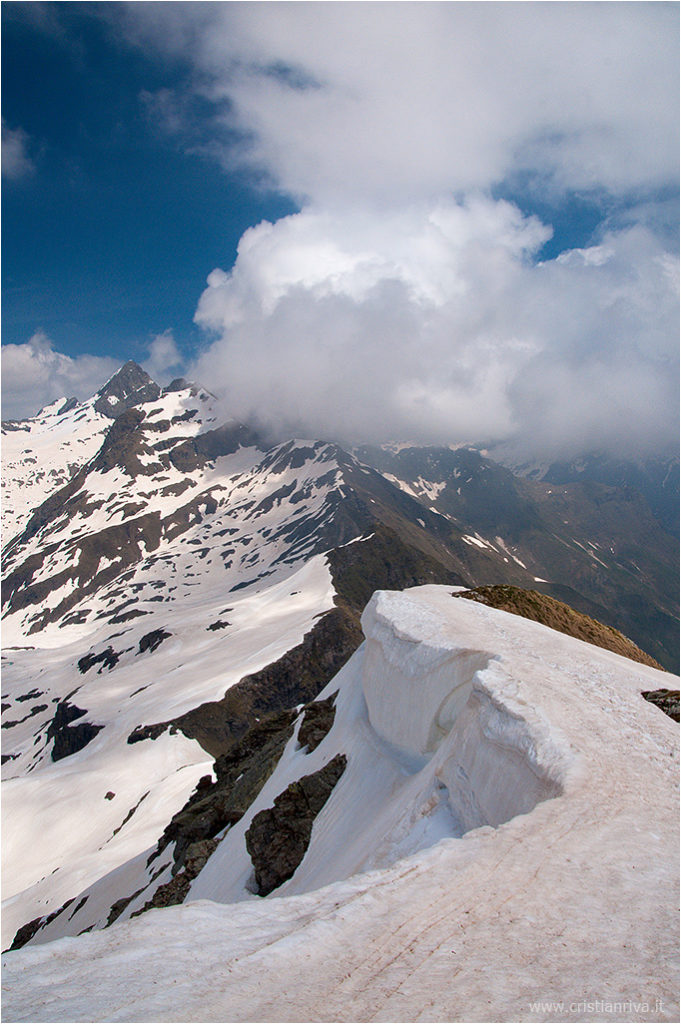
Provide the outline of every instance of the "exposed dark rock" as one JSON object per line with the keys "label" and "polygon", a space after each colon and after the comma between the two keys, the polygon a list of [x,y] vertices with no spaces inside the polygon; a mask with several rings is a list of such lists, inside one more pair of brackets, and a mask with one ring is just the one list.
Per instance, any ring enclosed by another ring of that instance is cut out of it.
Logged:
{"label": "exposed dark rock", "polygon": [[88,900],[89,895],[83,896],[69,916],[69,920],[72,920],[75,916],[82,908]]}
{"label": "exposed dark rock", "polygon": [[90,612],[90,609],[84,608],[86,609],[80,609],[65,616],[59,624],[59,628],[63,628],[70,625],[77,624],[82,624],[86,622]]}
{"label": "exposed dark rock", "polygon": [[149,611],[138,609],[134,609],[130,611],[122,614],[115,615],[108,619],[109,623],[114,624],[118,624],[126,622],[138,617],[141,617],[151,613]]}
{"label": "exposed dark rock", "polygon": [[53,719],[47,730],[47,739],[54,739],[54,744],[50,758],[55,762],[81,750],[91,741],[104,726],[90,723],[82,723],[75,725],[70,724],[88,713],[82,709],[65,701],[58,703]]}
{"label": "exposed dark rock", "polygon": [[185,473],[195,471],[207,462],[222,456],[232,454],[242,446],[258,445],[258,437],[252,430],[241,424],[232,423],[198,435],[179,444],[170,453],[170,460],[177,470]]}
{"label": "exposed dark rock", "polygon": [[35,699],[43,695],[43,691],[41,691],[35,688],[25,694],[20,695],[15,699],[19,702]]}
{"label": "exposed dark rock", "polygon": [[297,480],[293,480],[290,484],[285,485],[269,494],[260,502],[254,508],[252,519],[258,516],[270,511],[273,507],[281,505],[281,502],[292,495],[296,488],[297,484]]}
{"label": "exposed dark rock", "polygon": [[111,791],[108,791],[105,795],[105,799],[110,800],[114,799],[115,795],[115,793]]}
{"label": "exposed dark rock", "polygon": [[183,376],[175,379],[169,384],[163,388],[162,393],[164,394],[184,390],[190,388],[192,396],[198,395],[198,389],[195,384],[188,382]]}
{"label": "exposed dark rock", "polygon": [[121,824],[114,829],[111,838],[115,837],[127,823],[147,796],[149,795],[149,791],[146,791],[135,806],[130,809],[127,813]]}
{"label": "exposed dark rock", "polygon": [[166,638],[169,638],[172,634],[160,628],[144,635],[139,642],[139,653],[143,653],[147,651],[154,652]]}
{"label": "exposed dark rock", "polygon": [[155,740],[167,730],[171,727],[171,723],[167,722],[147,726],[143,725],[136,726],[132,733],[127,738],[127,744],[133,744],[148,739]]}
{"label": "exposed dark rock", "polygon": [[181,414],[172,417],[171,423],[174,425],[180,422],[187,422],[195,418],[198,414],[198,409],[189,409]]}
{"label": "exposed dark rock", "polygon": [[229,622],[225,620],[218,620],[205,628],[210,631],[216,631],[230,626]]}
{"label": "exposed dark rock", "polygon": [[[166,828],[149,863],[161,854],[166,847],[174,843],[173,879],[159,888],[142,910],[183,902],[190,885],[218,844],[218,834],[238,821],[252,804],[279,761],[284,748],[292,734],[296,713],[292,708],[284,711],[263,716],[215,762],[216,782],[209,776],[202,777],[191,797]],[[334,715],[333,696],[324,701],[311,703],[303,710],[304,741],[313,749],[331,727]],[[321,784],[315,781],[309,785],[317,793]]]}
{"label": "exposed dark rock", "polygon": [[147,507],[147,502],[130,502],[125,504],[121,510],[121,518],[124,519],[135,516],[144,511]]}
{"label": "exposed dark rock", "polygon": [[308,847],[315,818],[327,800],[346,767],[347,760],[344,754],[338,754],[320,770],[291,783],[283,793],[276,797],[272,808],[265,809],[256,814],[245,836],[246,846],[254,866],[257,891],[259,895],[266,896],[292,876],[303,859]]}
{"label": "exposed dark rock", "polygon": [[11,951],[21,948],[29,942],[42,926],[46,919],[44,915],[42,915],[33,919],[22,926],[18,929],[8,950]]}
{"label": "exposed dark rock", "polygon": [[[39,705],[35,705],[28,714],[24,718],[17,720],[3,722],[1,728],[6,729],[11,728],[24,722],[35,715],[47,710],[48,706],[47,704],[43,704]],[[10,705],[6,705],[5,707],[10,707]]]}
{"label": "exposed dark rock", "polygon": [[183,480],[178,482],[164,487],[160,492],[161,496],[178,496],[187,490],[192,487],[192,481],[188,477]]}
{"label": "exposed dark rock", "polygon": [[62,406],[58,409],[58,415],[63,415],[77,407],[79,403],[76,397],[72,397],[67,399]]}
{"label": "exposed dark rock", "polygon": [[184,807],[173,818],[158,842],[156,857],[170,844],[174,843],[174,873],[183,866],[187,849],[200,840],[213,838],[226,827],[234,824],[241,818],[258,794],[280,758],[286,743],[292,734],[296,715],[292,709],[265,716],[215,762],[216,782],[212,782],[208,776],[202,779]]}
{"label": "exposed dark rock", "polygon": [[97,393],[97,400],[94,405],[95,410],[101,414],[114,419],[121,416],[127,409],[140,403],[157,400],[161,393],[160,388],[142,368],[133,361],[127,361],[117,372]]}
{"label": "exposed dark rock", "polygon": [[176,510],[163,521],[163,533],[166,540],[171,540],[183,533],[190,527],[203,521],[204,516],[214,513],[218,507],[217,501],[210,490],[197,495],[190,501]]}
{"label": "exposed dark rock", "polygon": [[[153,422],[148,422],[146,425],[146,430],[156,433],[164,433],[168,431],[170,427],[170,422],[167,418],[162,420],[157,420]],[[150,416],[161,410],[152,410],[149,414]],[[157,445],[154,443],[154,450],[159,450]]]}
{"label": "exposed dark rock", "polygon": [[120,916],[131,902],[145,890],[142,888],[128,896],[122,898],[113,903],[110,909],[107,921],[104,927],[110,927]]}
{"label": "exposed dark rock", "polygon": [[157,470],[161,466],[145,465],[140,460],[138,455],[150,453],[143,434],[139,428],[145,415],[142,410],[132,407],[121,412],[110,427],[103,444],[91,467],[105,474],[117,466],[122,469],[130,476],[149,475]]}
{"label": "exposed dark rock", "polygon": [[57,910],[50,914],[35,918],[18,929],[11,945],[9,951],[15,950],[21,948],[29,942],[39,930],[46,927],[50,924],[74,902],[74,898],[70,898]]}
{"label": "exposed dark rock", "polygon": [[188,894],[191,883],[203,868],[211,855],[220,843],[217,838],[199,840],[191,844],[186,850],[183,868],[172,877],[170,881],[159,886],[154,893],[151,899],[146,902],[142,908],[131,914],[131,918],[139,916],[148,910],[161,907],[166,907],[182,903]]}
{"label": "exposed dark rock", "polygon": [[335,701],[339,691],[322,701],[315,701],[307,705],[304,711],[302,720],[298,733],[298,741],[302,747],[307,747],[307,753],[311,753],[325,737],[333,726],[335,715]]}
{"label": "exposed dark rock", "polygon": [[[89,653],[78,660],[78,670],[83,674],[96,664],[100,664],[110,670],[115,667],[120,657],[120,652],[116,652],[110,645],[107,649],[97,654]],[[99,671],[101,674],[101,667]]]}
{"label": "exposed dark rock", "polygon": [[642,696],[648,701],[654,704],[675,721],[679,723],[680,717],[680,690],[659,689],[658,690],[642,692]]}

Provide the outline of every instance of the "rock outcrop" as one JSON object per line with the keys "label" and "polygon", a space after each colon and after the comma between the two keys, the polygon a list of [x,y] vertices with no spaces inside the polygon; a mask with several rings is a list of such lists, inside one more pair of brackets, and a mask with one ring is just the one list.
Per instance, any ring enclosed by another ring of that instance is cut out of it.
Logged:
{"label": "rock outcrop", "polygon": [[343,754],[338,754],[321,769],[290,784],[285,791],[275,798],[273,807],[263,810],[256,814],[246,834],[246,846],[254,866],[255,890],[259,896],[266,896],[292,876],[302,861],[307,850],[315,818],[326,802],[345,769],[347,760]]}

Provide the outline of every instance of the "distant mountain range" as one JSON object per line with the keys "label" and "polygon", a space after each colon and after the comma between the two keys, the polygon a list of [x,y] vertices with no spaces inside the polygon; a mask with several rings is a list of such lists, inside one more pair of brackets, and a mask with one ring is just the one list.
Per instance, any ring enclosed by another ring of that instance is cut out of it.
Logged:
{"label": "distant mountain range", "polygon": [[[30,419],[3,424],[3,777],[10,781],[5,806],[14,823],[6,848],[4,944],[35,942],[104,926],[143,909],[182,899],[216,848],[216,836],[242,817],[290,738],[291,723],[303,713],[311,734],[329,731],[333,701],[319,707],[316,698],[361,643],[360,614],[374,592],[436,583],[465,589],[504,584],[556,599],[622,633],[668,670],[678,670],[678,546],[670,516],[673,467],[614,482],[612,464],[592,458],[578,468],[518,474],[471,449],[395,446],[344,449],[330,440],[266,438],[248,425],[220,418],[217,401],[206,389],[181,379],[162,389],[136,364],[128,363],[87,402],[61,398]],[[21,838],[38,818],[43,825],[28,854]],[[329,775],[315,781],[313,804],[331,781]],[[267,889],[268,866],[263,867],[258,885]]]}

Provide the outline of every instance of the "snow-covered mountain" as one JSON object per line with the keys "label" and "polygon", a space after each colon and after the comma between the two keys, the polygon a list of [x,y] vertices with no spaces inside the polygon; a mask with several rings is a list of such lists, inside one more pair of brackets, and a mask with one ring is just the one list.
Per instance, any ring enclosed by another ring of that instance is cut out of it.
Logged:
{"label": "snow-covered mountain", "polygon": [[[6,797],[4,943],[11,941],[16,929],[109,874],[119,872],[99,914],[90,900],[87,925],[105,924],[117,899],[129,896],[129,866],[155,843],[217,755],[252,724],[255,715],[312,699],[359,643],[358,615],[374,586],[460,579],[444,544],[425,530],[422,508],[331,443],[293,440],[268,446],[247,428],[234,422],[218,425],[210,394],[182,381],[138,405],[129,405],[130,391],[148,398],[150,387],[127,365],[94,399],[65,412],[52,408],[21,427],[25,450],[34,434],[40,440],[47,495],[7,535],[4,557],[3,769]],[[102,444],[65,456],[71,472],[67,482],[49,472],[62,454],[68,422]],[[18,460],[7,477],[9,499],[22,491]],[[114,395],[117,415],[103,431],[101,404]],[[24,841],[38,815],[42,830],[26,855]],[[357,570],[353,541],[362,546],[362,568],[377,560],[372,573]],[[163,734],[155,743],[135,742],[160,729]],[[84,927],[74,919],[70,932]]]}
{"label": "snow-covered mountain", "polygon": [[[132,405],[158,398],[162,391],[136,363],[128,362],[90,399],[82,403],[75,398],[61,398],[40,410],[34,418],[18,421],[2,421],[2,548],[22,529],[31,513],[52,492],[67,483],[74,473],[97,453],[110,426],[110,422]],[[186,383],[178,379],[168,390]]]}
{"label": "snow-covered mountain", "polygon": [[[608,1020],[678,1020],[677,814],[678,726],[640,694],[670,683],[668,674],[460,595],[451,587],[427,587],[374,595],[362,618],[365,642],[310,707],[260,721],[242,746],[240,775],[228,756],[216,764],[218,781],[200,780],[193,798],[162,839],[92,885],[82,870],[82,887],[37,936],[35,945],[5,955],[3,969],[4,1013],[11,1020]],[[180,888],[188,893],[186,903],[133,915],[143,907],[149,890],[135,891],[154,873],[169,898]],[[114,927],[45,944],[46,940],[87,928],[123,884],[133,893],[108,911]],[[212,840],[196,838],[207,818],[207,798],[222,786],[225,822]],[[100,774],[99,803],[114,809],[121,776]],[[85,831],[96,791],[75,795],[71,812]],[[153,797],[151,789],[101,850],[115,846]],[[168,763],[172,735],[138,743]],[[39,809],[48,809],[59,793],[54,782]],[[22,804],[13,798],[7,821]]]}
{"label": "snow-covered mountain", "polygon": [[[631,593],[654,655],[666,654],[674,611],[665,591],[676,559],[647,519],[642,499],[625,500],[614,488],[553,487],[518,478],[473,452],[428,449],[349,453],[327,440],[266,439],[243,424],[222,421],[211,393],[180,379],[162,390],[135,364],[127,364],[90,401],[57,401],[33,419],[3,426],[3,947],[39,944],[112,925],[189,898],[254,903],[270,892],[300,894],[423,851],[443,836],[458,836],[527,811],[560,791],[538,764],[522,769],[515,796],[493,794],[491,780],[474,793],[441,778],[441,768],[460,739],[453,724],[473,715],[467,683],[452,704],[443,692],[437,709],[423,701],[421,676],[444,679],[493,672],[499,654],[476,634],[476,649],[417,660],[406,693],[375,691],[344,665],[363,640],[358,616],[375,591],[447,583],[448,591],[499,582],[538,589],[626,625]],[[384,720],[395,702],[415,699],[428,721],[414,714],[409,743]],[[671,676],[625,663],[624,674],[639,691],[669,689]],[[542,728],[523,711],[517,742],[543,745]],[[614,630],[601,629],[596,642],[647,659]],[[328,814],[345,792],[336,819]],[[370,665],[373,639],[363,649]]]}

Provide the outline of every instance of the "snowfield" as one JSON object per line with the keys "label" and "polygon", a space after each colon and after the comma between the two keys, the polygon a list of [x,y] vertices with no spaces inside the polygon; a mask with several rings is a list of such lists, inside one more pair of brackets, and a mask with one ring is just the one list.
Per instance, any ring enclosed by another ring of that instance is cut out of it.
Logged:
{"label": "snowfield", "polygon": [[[146,743],[126,744],[126,739],[139,723],[163,722],[209,700],[218,700],[241,676],[273,661],[300,642],[319,614],[332,606],[333,590],[324,557],[316,556],[282,582],[255,592],[230,595],[229,626],[215,633],[206,628],[225,611],[225,594],[217,581],[213,593],[204,586],[202,604],[186,602],[163,620],[171,635],[153,654],[140,654],[137,639],[147,626],[113,636],[103,630],[96,650],[115,644],[121,655],[113,674],[96,665],[83,674],[73,668],[83,649],[82,641],[47,650],[7,650],[3,671],[3,693],[26,691],[29,679],[43,710],[29,716],[11,729],[15,755],[3,768],[3,872],[2,945],[7,948],[18,928],[38,915],[50,913],[103,878],[99,888],[103,915],[117,896],[109,873],[128,865],[131,892],[139,887],[147,857],[173,814],[180,809],[202,775],[211,774],[212,761],[198,743],[177,732]],[[75,705],[88,709],[88,719],[104,727],[84,749],[54,763],[50,758],[51,741],[43,742],[44,723],[53,713],[53,702],[71,691]],[[81,912],[80,929],[98,920],[98,905],[92,898]],[[52,939],[65,927],[74,927],[67,913],[52,925]],[[131,875],[130,860],[140,861]],[[142,813],[127,814],[140,806]],[[16,708],[30,706],[24,700]]]}
{"label": "snowfield", "polygon": [[[319,697],[337,693],[335,724],[311,754],[292,735],[274,772],[243,819],[228,831],[194,882],[185,905],[152,911],[97,932],[27,947],[3,957],[3,1018],[10,1021],[351,1021],[678,1020],[678,726],[641,696],[641,691],[679,685],[670,676],[510,614],[455,597],[451,588],[427,586],[400,593],[378,592],[363,614],[365,642]],[[250,820],[292,781],[317,770],[339,751],[347,755],[346,769],[315,821],[308,851],[293,877],[266,899],[252,894],[248,884],[253,871],[243,838]],[[197,754],[191,774],[201,773]],[[134,860],[118,869],[136,871]],[[96,739],[75,758],[96,747]]]}
{"label": "snowfield", "polygon": [[33,418],[16,424],[14,429],[2,429],[2,547],[24,527],[34,509],[53,491],[67,482],[73,471],[84,464],[96,454],[111,423],[107,418],[94,410],[92,401],[68,410],[67,400],[62,398],[45,407]]}

